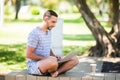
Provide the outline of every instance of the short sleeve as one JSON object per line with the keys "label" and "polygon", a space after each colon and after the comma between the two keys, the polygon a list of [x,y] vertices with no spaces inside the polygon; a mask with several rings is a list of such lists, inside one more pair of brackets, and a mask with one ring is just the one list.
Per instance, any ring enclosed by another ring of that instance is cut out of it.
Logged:
{"label": "short sleeve", "polygon": [[35,33],[30,33],[28,37],[28,40],[27,45],[30,46],[34,47],[35,48],[37,46],[39,39],[37,34]]}

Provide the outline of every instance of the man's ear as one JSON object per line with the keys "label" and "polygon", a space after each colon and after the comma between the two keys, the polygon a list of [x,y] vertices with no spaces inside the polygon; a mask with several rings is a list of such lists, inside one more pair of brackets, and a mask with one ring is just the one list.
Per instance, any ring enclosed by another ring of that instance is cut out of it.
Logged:
{"label": "man's ear", "polygon": [[44,17],[43,21],[44,20],[46,23],[48,21],[48,17]]}

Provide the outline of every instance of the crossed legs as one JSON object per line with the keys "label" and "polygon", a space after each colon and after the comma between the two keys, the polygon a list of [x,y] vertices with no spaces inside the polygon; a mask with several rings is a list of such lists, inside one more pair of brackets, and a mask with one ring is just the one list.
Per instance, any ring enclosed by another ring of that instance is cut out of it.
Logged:
{"label": "crossed legs", "polygon": [[40,60],[39,64],[40,62],[39,67],[39,68],[41,72],[41,73],[45,74],[46,73],[50,73],[56,71],[58,67],[57,59],[54,57],[51,56],[43,60]]}
{"label": "crossed legs", "polygon": [[71,60],[64,63],[60,65],[58,69],[53,73],[52,74],[51,76],[53,77],[57,77],[58,75],[67,71],[71,69],[76,66],[79,62],[78,58],[75,56],[75,57],[71,59]]}
{"label": "crossed legs", "polygon": [[39,70],[40,68],[41,73],[44,73],[42,74],[46,73],[50,73],[52,77],[56,77],[60,74],[65,72],[71,69],[79,63],[79,61],[77,57],[72,58],[71,60],[64,63],[60,65],[57,63],[57,59],[54,57],[51,56],[45,59],[40,61]]}

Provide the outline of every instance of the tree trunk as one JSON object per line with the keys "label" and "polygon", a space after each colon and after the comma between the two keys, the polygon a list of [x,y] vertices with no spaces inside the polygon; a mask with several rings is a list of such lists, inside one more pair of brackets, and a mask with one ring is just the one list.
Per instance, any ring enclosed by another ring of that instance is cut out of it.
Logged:
{"label": "tree trunk", "polygon": [[15,5],[16,14],[15,15],[15,20],[19,19],[18,18],[18,14],[20,9],[21,4],[21,0],[16,0]]}
{"label": "tree trunk", "polygon": [[108,12],[108,23],[112,25],[113,19],[113,13],[114,15],[113,10],[114,10],[113,5],[113,0],[107,0],[108,2],[109,9]]}
{"label": "tree trunk", "polygon": [[[102,56],[109,57],[114,57],[119,56],[118,54],[120,53],[118,47],[117,48],[116,43],[119,41],[116,41],[117,37],[114,38],[116,38],[115,40],[112,36],[111,38],[111,34],[108,34],[100,23],[96,18],[89,8],[87,4],[86,5],[86,0],[74,0],[76,5],[77,6],[79,10],[82,15],[82,16],[88,27],[91,31],[96,41],[96,45],[90,48],[89,53],[90,51],[89,55],[91,56],[95,56],[104,57]],[[117,25],[113,26],[113,30],[112,35],[114,34],[117,35],[118,33],[116,30],[116,26]],[[120,4],[116,2],[119,0],[115,0],[113,1],[114,3],[113,2],[114,6],[115,7],[119,7],[114,5],[118,5],[117,4],[119,5]],[[117,15],[119,14],[115,13],[116,16],[119,16]],[[116,20],[116,17],[113,18]],[[115,24],[117,24],[116,22]],[[117,27],[118,29],[118,26]]]}

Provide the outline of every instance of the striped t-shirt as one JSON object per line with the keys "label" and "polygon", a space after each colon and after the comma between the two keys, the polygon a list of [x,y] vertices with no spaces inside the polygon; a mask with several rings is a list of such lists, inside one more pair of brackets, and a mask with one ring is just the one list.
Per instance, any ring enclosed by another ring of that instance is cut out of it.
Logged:
{"label": "striped t-shirt", "polygon": [[49,56],[50,55],[50,51],[51,37],[51,32],[49,29],[46,34],[44,31],[43,33],[42,29],[41,29],[38,27],[36,27],[36,28],[32,30],[33,31],[29,34],[28,38],[28,42],[27,45],[30,46],[34,47],[35,48],[35,52],[34,53],[38,54],[36,55],[45,56]]}
{"label": "striped t-shirt", "polygon": [[[49,30],[47,31],[47,35],[46,33],[42,31],[43,30],[38,27],[34,28],[36,29],[33,29],[31,33],[29,34],[28,39],[27,46],[30,46],[35,48],[35,52],[34,53],[41,56],[50,56],[50,49],[51,45],[50,47],[51,41],[51,31]],[[37,61],[27,58],[27,65],[28,73],[33,74],[40,74],[40,71],[38,69],[38,61]]]}

